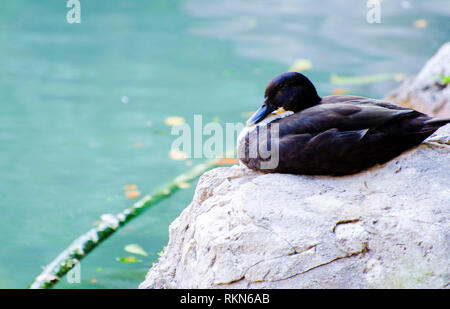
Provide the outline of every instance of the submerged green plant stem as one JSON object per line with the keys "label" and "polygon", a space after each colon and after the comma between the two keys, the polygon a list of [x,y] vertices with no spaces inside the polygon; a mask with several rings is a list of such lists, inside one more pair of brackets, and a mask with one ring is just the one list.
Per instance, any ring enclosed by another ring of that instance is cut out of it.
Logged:
{"label": "submerged green plant stem", "polygon": [[136,217],[151,206],[166,198],[179,189],[179,184],[185,182],[190,182],[208,170],[219,165],[219,159],[214,159],[197,165],[191,169],[175,178],[173,181],[158,189],[153,193],[145,196],[140,200],[116,215],[110,215],[105,217],[97,227],[90,230],[73,241],[71,245],[62,252],[49,264],[44,269],[40,275],[35,278],[29,288],[33,289],[44,288],[49,288],[56,284],[59,280],[83,258],[103,241],[131,220]]}

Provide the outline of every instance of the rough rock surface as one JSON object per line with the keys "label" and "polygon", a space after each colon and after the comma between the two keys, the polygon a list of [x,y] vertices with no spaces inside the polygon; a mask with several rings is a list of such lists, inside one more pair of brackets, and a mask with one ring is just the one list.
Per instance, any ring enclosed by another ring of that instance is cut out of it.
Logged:
{"label": "rough rock surface", "polygon": [[152,267],[140,288],[448,288],[449,277],[450,185],[450,125],[446,125],[424,143],[389,162],[353,176],[337,177],[298,176],[285,174],[261,174],[240,166],[218,168],[204,174],[200,179],[192,202],[170,226],[170,240],[159,262]]}
{"label": "rough rock surface", "polygon": [[441,47],[436,54],[431,58],[417,75],[406,79],[398,88],[389,93],[385,99],[399,105],[415,109],[432,116],[441,117],[450,117],[450,83],[442,84],[441,76],[450,76],[450,41]]}

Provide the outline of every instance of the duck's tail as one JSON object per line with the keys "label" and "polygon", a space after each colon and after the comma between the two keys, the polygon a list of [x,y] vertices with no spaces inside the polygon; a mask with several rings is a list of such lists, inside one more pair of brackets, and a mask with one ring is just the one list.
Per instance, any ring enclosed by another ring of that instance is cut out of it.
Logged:
{"label": "duck's tail", "polygon": [[450,118],[432,118],[428,116],[425,117],[427,118],[420,120],[420,125],[411,131],[412,135],[418,134],[425,138],[429,136],[439,129],[441,127],[445,125],[450,123]]}
{"label": "duck's tail", "polygon": [[449,123],[450,123],[450,118],[431,118],[431,119],[424,121],[425,125],[431,128],[436,128],[436,129]]}

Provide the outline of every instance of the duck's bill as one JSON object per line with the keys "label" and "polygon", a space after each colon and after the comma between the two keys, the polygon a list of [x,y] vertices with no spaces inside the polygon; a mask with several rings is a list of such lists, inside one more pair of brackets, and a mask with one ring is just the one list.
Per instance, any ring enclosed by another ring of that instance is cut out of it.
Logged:
{"label": "duck's bill", "polygon": [[272,106],[267,104],[266,99],[261,106],[247,121],[246,125],[249,126],[257,123],[264,119],[267,115],[273,112],[276,108]]}

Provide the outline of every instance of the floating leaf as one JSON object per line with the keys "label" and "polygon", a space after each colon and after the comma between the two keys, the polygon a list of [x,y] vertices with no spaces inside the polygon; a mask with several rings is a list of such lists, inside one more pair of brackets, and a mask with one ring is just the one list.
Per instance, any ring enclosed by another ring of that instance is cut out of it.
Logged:
{"label": "floating leaf", "polygon": [[97,267],[96,270],[98,272],[102,272],[103,270],[103,268],[99,267]]}
{"label": "floating leaf", "polygon": [[227,69],[223,71],[223,74],[226,76],[233,76],[235,74],[235,70],[229,69]]}
{"label": "floating leaf", "polygon": [[157,254],[160,258],[163,254],[164,249],[159,252],[157,252]]}
{"label": "floating leaf", "polygon": [[140,246],[137,244],[129,244],[124,247],[124,250],[130,253],[146,256],[148,256],[147,252]]}
{"label": "floating leaf", "polygon": [[127,190],[135,190],[137,189],[137,185],[133,184],[128,184],[124,186],[124,189]]}
{"label": "floating leaf", "polygon": [[212,122],[216,122],[216,123],[220,122],[220,118],[218,117],[213,117],[212,120]]}
{"label": "floating leaf", "polygon": [[343,88],[335,88],[334,90],[333,88],[332,94],[335,95],[340,95],[348,92],[348,90]]}
{"label": "floating leaf", "polygon": [[169,153],[169,157],[174,160],[183,160],[187,159],[187,155],[183,152],[177,149],[171,149]]}
{"label": "floating leaf", "polygon": [[386,73],[384,74],[378,74],[359,76],[342,76],[334,75],[336,74],[331,75],[330,82],[334,84],[360,84],[373,83],[380,82],[388,80],[395,80],[396,75],[398,79],[399,73]]}
{"label": "floating leaf", "polygon": [[395,74],[394,79],[394,80],[398,82],[403,81],[406,77],[406,75],[401,73],[397,73],[399,74]]}
{"label": "floating leaf", "polygon": [[172,117],[167,117],[165,120],[166,125],[170,126],[174,126],[183,124],[185,121],[186,120],[182,117],[176,116],[170,116]]}
{"label": "floating leaf", "polygon": [[134,191],[129,191],[125,192],[125,196],[128,198],[132,199],[136,198],[140,196],[140,191],[136,190],[132,190]]}
{"label": "floating leaf", "polygon": [[236,158],[221,158],[217,160],[216,164],[219,165],[231,165],[236,164],[240,161]]}
{"label": "floating leaf", "polygon": [[416,20],[414,23],[414,26],[417,28],[426,28],[427,26],[427,21],[424,19],[418,19],[420,20]]}
{"label": "floating leaf", "polygon": [[142,261],[138,259],[134,256],[128,256],[126,257],[120,257],[116,259],[119,261],[125,263],[137,263]]}
{"label": "floating leaf", "polygon": [[312,68],[312,64],[310,60],[306,59],[296,59],[294,63],[289,69],[290,72],[300,72],[308,70]]}
{"label": "floating leaf", "polygon": [[97,279],[95,278],[94,278],[89,281],[92,283],[97,283]]}

